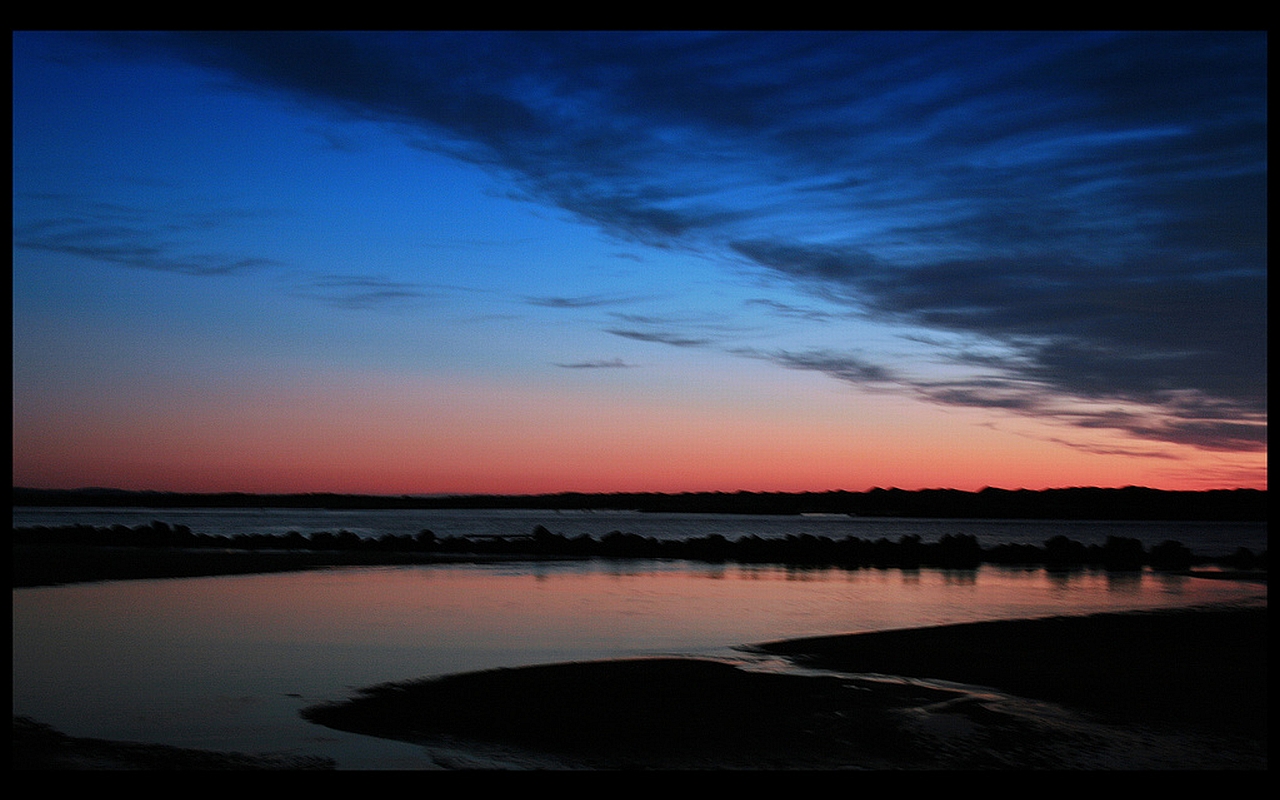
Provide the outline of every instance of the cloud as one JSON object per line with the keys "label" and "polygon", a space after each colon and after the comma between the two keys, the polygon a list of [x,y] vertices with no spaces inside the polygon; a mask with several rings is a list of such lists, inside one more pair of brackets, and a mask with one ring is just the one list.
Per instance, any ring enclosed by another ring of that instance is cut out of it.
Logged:
{"label": "cloud", "polygon": [[554,366],[570,369],[601,369],[624,368],[633,368],[635,365],[627,363],[620,358],[603,360],[570,363],[558,363]]}
{"label": "cloud", "polygon": [[526,302],[532,305],[551,308],[562,308],[567,309],[586,308],[629,303],[635,300],[631,298],[623,298],[597,295],[593,296],[565,297],[561,296],[533,297],[525,298]]}
{"label": "cloud", "polygon": [[1155,450],[1137,450],[1130,448],[1107,447],[1078,442],[1054,437],[1050,437],[1049,440],[1061,445],[1093,454],[1100,455],[1115,455],[1127,458],[1147,458],[1171,460],[1178,460],[1176,456],[1169,453]]}
{"label": "cloud", "polygon": [[711,339],[701,338],[691,338],[674,332],[651,332],[621,329],[607,329],[606,332],[614,335],[639,341],[659,343],[680,347],[701,347],[712,343]]}
{"label": "cloud", "polygon": [[830,312],[808,307],[800,307],[766,298],[757,298],[746,301],[746,305],[762,307],[781,317],[811,321],[825,322],[833,319],[836,315]]}
{"label": "cloud", "polygon": [[[347,117],[382,121],[404,130],[407,142],[490,168],[506,179],[516,195],[555,206],[615,237],[662,248],[682,248],[774,277],[884,324],[984,342],[984,359],[944,346],[934,356],[972,374],[948,383],[837,356],[838,346],[774,353],[776,362],[859,383],[893,381],[930,402],[997,408],[1209,449],[1266,448],[1267,43],[1265,32],[1173,32],[484,33],[232,33],[110,34],[118,45],[216,69],[247,89],[270,92]],[[99,251],[127,263],[167,263],[118,232],[99,239]],[[711,340],[620,327],[614,335],[687,347],[711,344]],[[566,307],[587,301],[565,297],[542,302]]]}
{"label": "cloud", "polygon": [[336,307],[357,310],[377,308],[427,297],[428,293],[419,285],[360,275],[346,276],[330,276],[314,277],[299,287],[298,293]]}
{"label": "cloud", "polygon": [[859,385],[892,383],[900,380],[893,371],[884,366],[873,362],[860,355],[827,351],[794,352],[782,350],[768,353],[760,353],[752,351],[738,351],[742,354],[769,360],[791,369],[811,370],[821,372],[843,381]]}
{"label": "cloud", "polygon": [[844,245],[808,245],[792,241],[755,239],[735,241],[728,243],[730,250],[751,262],[799,281],[811,283],[814,287],[829,285],[839,293],[857,289],[860,281],[876,271],[884,269],[884,265],[871,254],[855,247]]}
{"label": "cloud", "polygon": [[65,254],[124,267],[199,276],[221,276],[253,271],[279,265],[271,258],[238,256],[199,251],[191,243],[210,229],[220,227],[243,216],[241,212],[231,211],[209,214],[194,214],[90,202],[74,197],[29,197],[28,200],[38,203],[49,201],[62,207],[60,211],[14,225],[13,238],[14,247]]}

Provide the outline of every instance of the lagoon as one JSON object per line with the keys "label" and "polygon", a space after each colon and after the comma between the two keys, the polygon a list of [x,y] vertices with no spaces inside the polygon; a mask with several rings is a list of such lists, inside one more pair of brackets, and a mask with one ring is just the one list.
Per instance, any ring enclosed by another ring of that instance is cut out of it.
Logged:
{"label": "lagoon", "polygon": [[784,666],[736,648],[779,639],[988,620],[1223,603],[1266,604],[1266,585],[1147,572],[1127,573],[1081,570],[1064,573],[985,566],[975,570],[813,569],[642,561],[584,561],[350,568],[266,575],[128,581],[13,590],[14,713],[32,717],[70,734],[211,749],[330,756],[341,769],[431,768],[471,757],[324,729],[298,717],[300,708],[349,696],[363,686],[420,677],[530,664],[661,655],[695,655],[728,658],[768,670]]}

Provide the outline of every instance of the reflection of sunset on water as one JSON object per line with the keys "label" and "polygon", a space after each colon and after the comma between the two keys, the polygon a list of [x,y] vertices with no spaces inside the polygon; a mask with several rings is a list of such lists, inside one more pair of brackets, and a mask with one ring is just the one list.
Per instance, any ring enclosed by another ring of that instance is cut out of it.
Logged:
{"label": "reflection of sunset on water", "polygon": [[77,735],[178,743],[212,748],[272,750],[306,730],[289,696],[313,702],[366,685],[418,677],[526,664],[663,654],[702,654],[738,658],[737,646],[787,638],[994,619],[1189,605],[1246,597],[1265,603],[1266,587],[1151,573],[1119,578],[1094,570],[1052,575],[1037,569],[982,569],[970,571],[871,569],[847,570],[638,562],[594,563],[352,569],[255,576],[87,584],[14,591],[14,709]]}

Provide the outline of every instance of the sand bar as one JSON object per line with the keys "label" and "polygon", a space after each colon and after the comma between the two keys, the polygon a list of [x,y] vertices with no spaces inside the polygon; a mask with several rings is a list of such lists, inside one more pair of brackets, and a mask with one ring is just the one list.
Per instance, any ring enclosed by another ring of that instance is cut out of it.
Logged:
{"label": "sand bar", "polygon": [[985,623],[775,642],[757,648],[811,665],[860,674],[815,676],[754,672],[713,660],[673,658],[574,663],[488,671],[369,687],[347,702],[310,708],[303,715],[323,726],[435,746],[464,746],[525,755],[527,764],[590,769],[1266,769],[1266,609],[1217,608]]}

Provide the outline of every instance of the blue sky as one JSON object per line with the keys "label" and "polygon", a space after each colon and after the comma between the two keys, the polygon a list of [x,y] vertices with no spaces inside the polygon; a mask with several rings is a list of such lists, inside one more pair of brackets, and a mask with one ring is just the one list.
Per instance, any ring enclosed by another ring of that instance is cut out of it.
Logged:
{"label": "blue sky", "polygon": [[537,32],[231,33],[19,32],[14,34],[14,464],[16,484],[275,490],[496,491],[865,488],[876,485],[1059,485],[1266,486],[1266,34],[1261,32]]}

